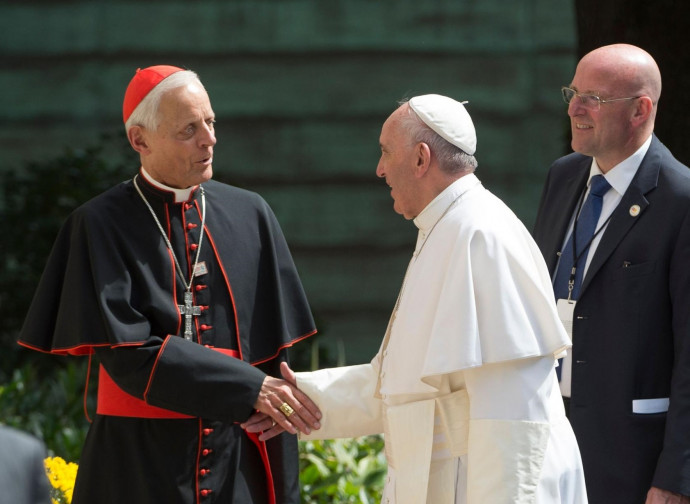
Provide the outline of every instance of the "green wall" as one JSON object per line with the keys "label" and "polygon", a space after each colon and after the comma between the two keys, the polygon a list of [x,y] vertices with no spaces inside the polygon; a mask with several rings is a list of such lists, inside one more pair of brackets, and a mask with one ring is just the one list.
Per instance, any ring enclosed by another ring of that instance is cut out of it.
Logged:
{"label": "green wall", "polygon": [[196,70],[208,89],[218,120],[215,172],[239,185],[258,191],[271,203],[288,239],[323,336],[320,341],[333,351],[338,340],[344,341],[348,363],[369,361],[378,347],[414,244],[416,228],[393,211],[388,189],[375,175],[380,127],[400,98],[435,92],[466,101],[478,132],[479,177],[531,227],[548,164],[566,150],[566,112],[558,88],[570,81],[575,63],[574,8],[570,0],[468,0],[424,1],[308,0],[178,2],[178,1],[30,1],[0,4],[0,150],[3,169],[54,157],[66,147],[92,146],[103,133],[122,134],[121,103],[124,90],[135,69],[164,62]]}

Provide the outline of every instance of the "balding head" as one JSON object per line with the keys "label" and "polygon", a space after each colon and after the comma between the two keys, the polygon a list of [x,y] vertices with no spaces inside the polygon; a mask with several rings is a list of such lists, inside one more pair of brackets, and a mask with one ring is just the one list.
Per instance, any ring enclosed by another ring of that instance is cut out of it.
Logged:
{"label": "balding head", "polygon": [[578,66],[587,65],[594,70],[616,87],[619,92],[626,96],[636,96],[645,95],[650,97],[656,105],[660,97],[662,85],[660,71],[655,61],[650,54],[638,47],[627,44],[614,44],[595,49],[583,57]]}

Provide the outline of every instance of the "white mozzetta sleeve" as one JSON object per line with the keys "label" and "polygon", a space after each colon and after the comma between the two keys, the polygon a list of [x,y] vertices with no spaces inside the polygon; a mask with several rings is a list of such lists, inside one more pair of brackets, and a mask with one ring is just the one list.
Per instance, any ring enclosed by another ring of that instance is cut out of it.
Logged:
{"label": "white mozzetta sleeve", "polygon": [[518,504],[535,503],[550,433],[549,414],[549,397],[553,390],[554,370],[554,357],[548,356],[487,365],[465,371],[465,379],[470,401],[470,423],[468,449],[468,476],[467,503]]}
{"label": "white mozzetta sleeve", "polygon": [[298,387],[314,401],[322,412],[321,429],[313,430],[310,435],[302,435],[301,439],[306,440],[354,437],[383,433],[382,401],[374,396],[378,378],[377,369],[371,364],[324,369],[312,372],[296,373]]}

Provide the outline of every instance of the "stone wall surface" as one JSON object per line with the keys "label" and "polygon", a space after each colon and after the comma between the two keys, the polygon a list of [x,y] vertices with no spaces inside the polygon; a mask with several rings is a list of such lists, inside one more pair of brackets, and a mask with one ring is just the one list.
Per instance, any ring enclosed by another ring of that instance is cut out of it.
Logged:
{"label": "stone wall surface", "polygon": [[400,98],[434,92],[467,101],[478,133],[478,175],[487,187],[510,205],[529,228],[532,224],[548,163],[565,152],[568,124],[558,88],[570,81],[575,61],[574,8],[570,0],[539,0],[373,1],[369,0],[123,1],[30,1],[0,3],[0,170],[59,155],[65,147],[78,148],[97,144],[103,133],[122,135],[121,102],[126,85],[136,68],[163,63],[195,69],[208,89],[217,117],[217,144],[214,167],[219,177],[262,194],[274,209],[288,239],[321,330],[320,343],[333,351],[338,340],[343,340],[348,364],[369,361],[378,347],[414,244],[417,228],[393,212],[388,189],[375,175],[380,127]]}

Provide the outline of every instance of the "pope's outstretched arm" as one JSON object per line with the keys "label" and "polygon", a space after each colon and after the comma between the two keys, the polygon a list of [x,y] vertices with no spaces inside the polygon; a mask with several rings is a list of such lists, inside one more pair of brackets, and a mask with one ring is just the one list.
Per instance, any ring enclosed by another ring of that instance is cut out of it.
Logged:
{"label": "pope's outstretched arm", "polygon": [[[378,373],[376,364],[377,357],[369,364],[323,369],[318,371],[294,373],[285,362],[281,364],[281,372],[284,379],[307,395],[318,407],[322,414],[321,427],[301,439],[326,439],[352,437],[382,433],[383,429],[381,410],[381,400],[374,396]],[[259,439],[266,440],[277,435],[284,430],[280,425],[273,425],[273,420],[264,415],[257,413],[241,425],[249,432],[262,432]]]}

